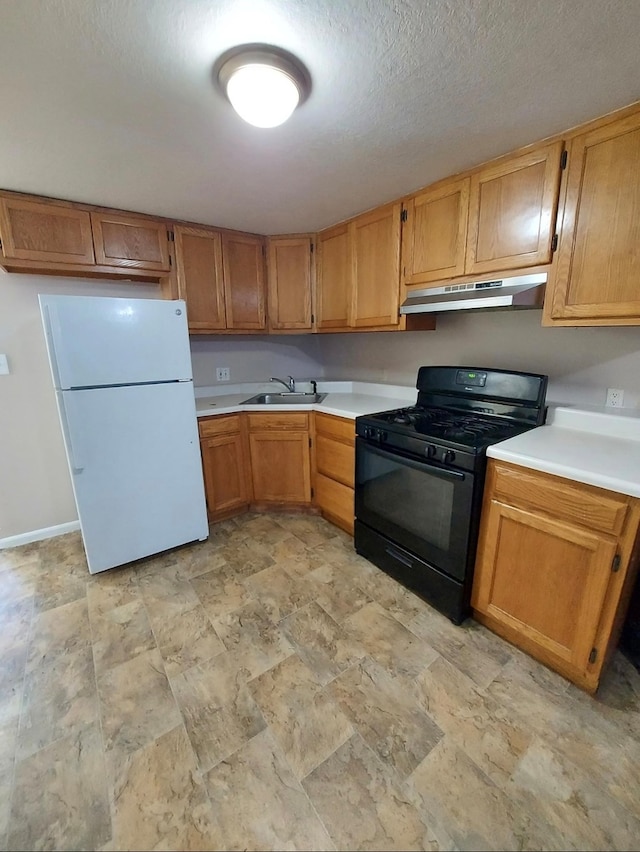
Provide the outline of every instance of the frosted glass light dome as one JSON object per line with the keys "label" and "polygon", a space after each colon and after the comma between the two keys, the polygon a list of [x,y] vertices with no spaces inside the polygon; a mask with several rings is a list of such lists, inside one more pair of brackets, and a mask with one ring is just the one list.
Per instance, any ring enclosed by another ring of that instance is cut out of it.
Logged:
{"label": "frosted glass light dome", "polygon": [[236,112],[247,122],[261,128],[275,127],[285,122],[292,114],[300,100],[300,93],[296,84],[288,74],[278,68],[263,64],[255,64],[244,66],[233,72],[227,84],[227,95]]}
{"label": "frosted glass light dome", "polygon": [[218,84],[238,114],[248,123],[261,128],[275,127],[286,121],[309,94],[311,81],[307,70],[297,58],[282,49],[263,44],[253,44],[233,48],[221,56],[215,64]]}

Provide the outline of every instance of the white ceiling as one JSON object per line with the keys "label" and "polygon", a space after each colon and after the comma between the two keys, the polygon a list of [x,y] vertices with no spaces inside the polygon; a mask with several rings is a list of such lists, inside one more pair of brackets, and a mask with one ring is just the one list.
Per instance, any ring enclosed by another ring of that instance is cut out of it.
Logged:
{"label": "white ceiling", "polygon": [[[640,0],[251,0],[0,0],[0,187],[264,233],[307,231],[322,228],[455,172],[627,104],[640,97]],[[217,57],[232,45],[265,41],[292,51],[306,64],[314,81],[311,96],[286,125],[262,131],[244,123],[212,85],[211,68]]]}

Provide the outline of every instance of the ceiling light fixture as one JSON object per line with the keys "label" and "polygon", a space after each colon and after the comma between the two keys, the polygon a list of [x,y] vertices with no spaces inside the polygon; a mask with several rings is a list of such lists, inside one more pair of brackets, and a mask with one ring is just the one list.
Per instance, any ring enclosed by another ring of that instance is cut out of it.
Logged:
{"label": "ceiling light fixture", "polygon": [[288,119],[297,107],[308,97],[311,87],[311,81],[309,73],[302,63],[290,53],[274,46],[262,44],[249,44],[227,50],[214,64],[214,75],[223,92],[239,115],[250,124],[263,128],[278,126]]}

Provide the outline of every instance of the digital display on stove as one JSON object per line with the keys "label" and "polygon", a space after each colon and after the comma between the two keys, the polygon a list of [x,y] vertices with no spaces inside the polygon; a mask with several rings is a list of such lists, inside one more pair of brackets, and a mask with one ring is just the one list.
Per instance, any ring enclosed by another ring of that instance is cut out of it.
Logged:
{"label": "digital display on stove", "polygon": [[484,387],[486,383],[487,373],[479,371],[470,371],[458,370],[456,374],[456,384],[461,384],[472,387]]}

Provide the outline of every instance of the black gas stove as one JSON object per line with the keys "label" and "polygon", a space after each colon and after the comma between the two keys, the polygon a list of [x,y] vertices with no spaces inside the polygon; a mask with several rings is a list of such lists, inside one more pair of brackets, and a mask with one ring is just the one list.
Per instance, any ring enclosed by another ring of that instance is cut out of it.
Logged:
{"label": "black gas stove", "polygon": [[488,446],[544,423],[547,376],[476,368],[439,366],[419,368],[417,383],[418,397],[415,405],[356,418],[356,510],[355,549],[446,613],[456,624],[467,617]]}

